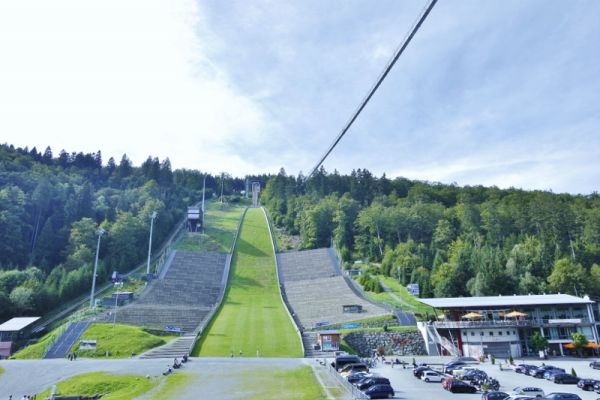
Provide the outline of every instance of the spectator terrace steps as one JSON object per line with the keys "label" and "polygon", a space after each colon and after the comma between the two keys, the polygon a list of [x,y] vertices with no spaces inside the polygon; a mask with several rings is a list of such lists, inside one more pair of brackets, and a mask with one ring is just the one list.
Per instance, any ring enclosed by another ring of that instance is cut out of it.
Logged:
{"label": "spectator terrace steps", "polygon": [[90,325],[90,321],[81,321],[79,322],[75,322],[69,325],[65,331],[57,338],[43,358],[45,359],[62,358],[66,357],[72,347]]}
{"label": "spectator terrace steps", "polygon": [[[217,303],[221,290],[223,290],[222,281],[226,258],[226,254],[214,252],[201,253],[177,251],[168,271],[163,279],[154,280],[143,292],[138,300],[131,304],[117,309],[116,323],[121,323],[160,329],[164,329],[168,326],[179,328],[184,332],[192,333]],[[103,320],[107,322],[112,322],[115,315],[104,315]]]}
{"label": "spectator terrace steps", "polygon": [[[330,249],[324,248],[315,250],[288,252],[278,254],[280,274],[287,298],[294,312],[300,321],[305,331],[314,328],[317,323],[341,323],[390,314],[386,310],[371,303],[356,294],[348,285],[343,276],[341,276],[337,260]],[[342,305],[360,305],[364,308],[362,313],[343,313]]]}

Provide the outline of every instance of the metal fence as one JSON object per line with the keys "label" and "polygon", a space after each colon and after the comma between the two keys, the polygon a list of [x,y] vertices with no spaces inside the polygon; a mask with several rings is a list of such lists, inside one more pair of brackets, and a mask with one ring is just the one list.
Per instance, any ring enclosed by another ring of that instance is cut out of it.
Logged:
{"label": "metal fence", "polygon": [[369,399],[369,397],[359,390],[353,385],[350,383],[343,377],[329,364],[327,364],[328,371],[351,395],[354,400],[360,400]]}

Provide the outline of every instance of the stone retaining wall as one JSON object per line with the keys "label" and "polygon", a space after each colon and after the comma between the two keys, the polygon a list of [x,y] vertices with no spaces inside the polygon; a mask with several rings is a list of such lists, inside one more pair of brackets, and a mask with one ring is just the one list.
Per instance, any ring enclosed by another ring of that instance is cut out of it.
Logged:
{"label": "stone retaining wall", "polygon": [[[427,355],[425,343],[420,332],[416,330],[415,331],[395,332],[352,332],[344,336],[346,343],[356,351],[359,356],[364,357],[368,357],[372,356],[372,351],[383,345],[386,355],[392,355],[407,356],[412,355],[416,356]],[[401,340],[405,342],[401,344],[395,343],[395,340]]]}

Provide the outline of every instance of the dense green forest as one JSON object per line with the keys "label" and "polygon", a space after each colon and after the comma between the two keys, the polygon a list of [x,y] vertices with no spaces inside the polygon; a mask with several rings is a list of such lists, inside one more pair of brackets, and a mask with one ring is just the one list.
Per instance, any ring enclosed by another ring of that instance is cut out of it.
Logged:
{"label": "dense green forest", "polygon": [[430,297],[555,293],[587,294],[600,300],[600,196],[596,193],[584,195],[555,194],[550,192],[449,185],[373,176],[368,170],[357,170],[348,175],[330,174],[322,169],[308,182],[302,177],[287,176],[284,170],[269,180],[261,197],[277,226],[284,228],[287,233],[300,236],[302,248],[330,246],[332,239],[347,266],[359,259],[371,262],[367,274],[381,274],[393,277],[403,284],[419,283],[422,297]]}
{"label": "dense green forest", "polygon": [[[56,158],[49,147],[42,153],[35,149],[19,148],[0,144],[0,321],[16,315],[35,314],[40,315],[70,299],[90,290],[97,241],[96,230],[101,226],[106,232],[101,241],[99,271],[100,282],[107,279],[113,271],[127,272],[146,258],[151,213],[157,211],[153,234],[153,248],[165,240],[176,224],[185,214],[186,207],[200,200],[204,174],[193,170],[171,170],[170,160],[150,157],[139,167],[135,167],[125,154],[117,164],[112,157],[104,165],[100,151],[93,153],[67,153],[63,149]],[[230,194],[244,189],[244,179],[235,179],[228,176],[213,176],[209,174],[206,179],[208,199],[215,193]],[[266,182],[267,176],[252,177]]]}

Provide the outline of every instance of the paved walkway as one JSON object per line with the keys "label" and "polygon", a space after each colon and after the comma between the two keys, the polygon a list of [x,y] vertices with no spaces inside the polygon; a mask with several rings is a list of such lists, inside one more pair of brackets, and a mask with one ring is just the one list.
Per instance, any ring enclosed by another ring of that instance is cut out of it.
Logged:
{"label": "paved walkway", "polygon": [[[19,399],[26,394],[31,395],[49,388],[57,382],[75,375],[91,372],[103,371],[121,374],[148,376],[152,379],[159,379],[171,360],[143,359],[104,360],[82,359],[71,361],[60,359],[50,360],[22,360],[0,361],[0,365],[7,371],[0,377],[0,400],[6,400],[11,393],[14,399]],[[297,368],[308,365],[314,368],[315,360],[301,359],[237,358],[192,358],[178,373],[186,373],[194,376],[194,381],[177,395],[177,400],[218,399],[231,400],[248,398],[256,395],[252,388],[252,384],[256,377],[269,376],[274,373]],[[323,385],[330,394],[330,398],[348,400],[347,393],[325,374],[319,373],[318,377],[323,381]],[[287,398],[294,398],[291,392]],[[149,398],[142,396],[140,400]],[[281,393],[286,393],[283,387]]]}

